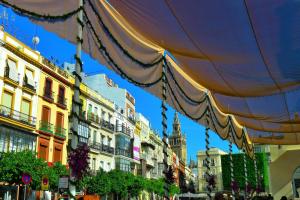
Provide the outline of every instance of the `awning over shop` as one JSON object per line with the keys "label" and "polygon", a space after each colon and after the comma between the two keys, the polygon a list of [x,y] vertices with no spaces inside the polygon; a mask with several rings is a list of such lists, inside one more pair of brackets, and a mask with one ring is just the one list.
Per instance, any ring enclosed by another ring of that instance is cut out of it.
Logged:
{"label": "awning over shop", "polygon": [[[210,127],[218,133],[222,138],[226,139],[230,131],[234,133],[235,142],[240,148],[246,145],[251,152],[251,142],[271,144],[300,144],[300,120],[299,116],[300,104],[300,0],[291,0],[271,1],[250,0],[224,1],[220,0],[202,1],[196,0],[184,1],[178,0],[168,1],[155,0],[149,1],[141,0],[111,1],[86,0],[84,5],[85,23],[83,49],[101,63],[109,67],[126,78],[161,98],[161,77],[163,64],[167,64],[167,99],[169,104],[177,110],[201,124],[205,124],[205,116],[208,109],[211,120]],[[49,30],[74,43],[76,42],[76,19],[77,1],[69,0],[62,1],[56,0],[39,1],[35,0],[11,0],[7,1],[1,0],[4,5],[16,6],[15,10],[36,20]],[[59,23],[40,20],[43,15],[61,16],[51,19]]]}

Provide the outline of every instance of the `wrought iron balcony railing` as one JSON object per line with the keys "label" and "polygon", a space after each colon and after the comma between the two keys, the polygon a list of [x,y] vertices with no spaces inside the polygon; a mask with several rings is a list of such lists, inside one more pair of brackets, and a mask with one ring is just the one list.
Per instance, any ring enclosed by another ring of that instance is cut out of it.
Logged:
{"label": "wrought iron balcony railing", "polygon": [[122,125],[120,124],[116,126],[116,132],[123,133],[129,136],[131,135],[132,131],[129,127],[126,127],[123,123]]}
{"label": "wrought iron balcony railing", "polygon": [[104,128],[108,130],[113,132],[115,129],[115,128],[114,124],[112,124],[108,121],[102,119],[101,121],[101,125],[103,129]]}
{"label": "wrought iron balcony railing", "polygon": [[26,114],[12,109],[12,108],[7,107],[3,105],[0,105],[0,116],[9,118],[23,123],[31,126],[35,126],[36,124],[36,118],[32,116]]}
{"label": "wrought iron balcony railing", "polygon": [[39,130],[52,134],[53,134],[54,127],[53,124],[50,123],[46,121],[42,121],[41,119],[39,126]]}
{"label": "wrought iron balcony railing", "polygon": [[87,116],[88,120],[92,121],[99,124],[101,123],[100,118],[99,116],[91,112],[88,112]]}
{"label": "wrought iron balcony railing", "polygon": [[60,126],[55,126],[55,130],[54,134],[57,136],[64,138],[66,138],[66,129]]}
{"label": "wrought iron balcony railing", "polygon": [[112,154],[114,154],[114,148],[107,145],[104,145],[103,143],[102,147],[102,151],[105,152]]}

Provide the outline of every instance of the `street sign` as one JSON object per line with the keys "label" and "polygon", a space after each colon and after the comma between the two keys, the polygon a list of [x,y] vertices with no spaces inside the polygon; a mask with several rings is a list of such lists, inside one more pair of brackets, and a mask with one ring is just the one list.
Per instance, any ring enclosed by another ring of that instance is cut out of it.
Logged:
{"label": "street sign", "polygon": [[63,176],[59,178],[59,184],[58,188],[63,189],[68,189],[68,185],[69,177],[67,176]]}
{"label": "street sign", "polygon": [[30,184],[30,183],[32,180],[31,176],[29,174],[25,173],[22,175],[22,182],[26,185]]}
{"label": "street sign", "polygon": [[47,176],[43,176],[42,178],[41,189],[44,190],[49,190],[49,180]]}

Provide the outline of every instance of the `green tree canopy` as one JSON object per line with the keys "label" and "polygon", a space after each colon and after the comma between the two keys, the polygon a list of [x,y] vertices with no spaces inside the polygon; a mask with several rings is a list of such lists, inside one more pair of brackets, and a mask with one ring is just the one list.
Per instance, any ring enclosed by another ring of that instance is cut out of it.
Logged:
{"label": "green tree canopy", "polygon": [[36,154],[31,151],[23,151],[21,152],[10,152],[1,154],[0,167],[0,182],[6,182],[10,184],[22,184],[22,174],[27,173],[32,176],[32,181],[30,185],[32,189],[36,190],[40,189],[41,185],[41,180],[44,175],[48,176],[49,182],[50,190],[56,190],[58,186],[58,180],[61,175],[68,175],[67,168],[59,163],[54,163],[53,167],[49,167],[45,161],[41,159],[37,158]]}
{"label": "green tree canopy", "polygon": [[[244,190],[245,186],[244,165],[243,158],[243,154],[233,154],[234,176],[235,182],[236,180],[240,189]],[[259,174],[262,175],[262,184],[261,182],[262,189],[264,189],[269,185],[268,181],[267,162],[267,155],[264,153],[256,153],[257,167]],[[231,189],[230,167],[230,164],[229,155],[222,155],[221,159],[222,163],[222,173],[223,183],[224,189],[229,190]],[[255,188],[256,184],[255,175],[254,161],[247,156],[246,157],[246,161],[248,178],[249,184],[253,187],[251,188]]]}

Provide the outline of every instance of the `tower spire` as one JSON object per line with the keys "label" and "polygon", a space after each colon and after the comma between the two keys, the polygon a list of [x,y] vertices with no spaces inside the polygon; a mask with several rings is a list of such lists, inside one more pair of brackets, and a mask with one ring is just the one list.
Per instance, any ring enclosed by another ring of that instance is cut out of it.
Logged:
{"label": "tower spire", "polygon": [[180,125],[181,127],[180,123],[177,111],[175,111],[175,113],[173,123],[173,134],[176,135],[181,135],[181,129]]}

